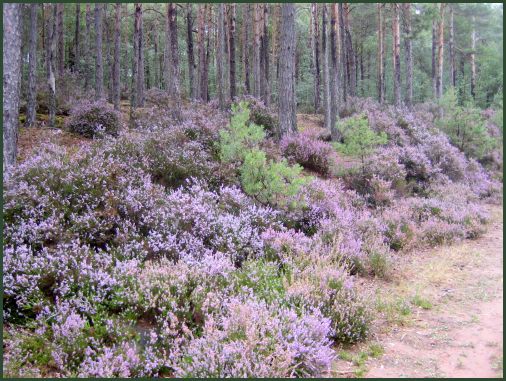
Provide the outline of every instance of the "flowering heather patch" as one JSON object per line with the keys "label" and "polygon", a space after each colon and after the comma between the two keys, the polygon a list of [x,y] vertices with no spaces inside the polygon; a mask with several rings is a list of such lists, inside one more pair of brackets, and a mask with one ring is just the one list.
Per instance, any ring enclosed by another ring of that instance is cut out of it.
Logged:
{"label": "flowering heather patch", "polygon": [[298,133],[300,134],[289,135],[283,138],[280,143],[280,149],[287,158],[301,165],[305,168],[313,171],[323,176],[327,176],[329,174],[331,161],[331,156],[333,149],[329,143],[316,139],[305,133]]}
{"label": "flowering heather patch", "polygon": [[117,136],[121,128],[121,118],[119,113],[108,104],[104,102],[96,102],[82,101],[75,106],[71,111],[70,117],[66,123],[66,128],[70,131],[81,135],[88,138],[103,137],[101,136],[108,135]]}

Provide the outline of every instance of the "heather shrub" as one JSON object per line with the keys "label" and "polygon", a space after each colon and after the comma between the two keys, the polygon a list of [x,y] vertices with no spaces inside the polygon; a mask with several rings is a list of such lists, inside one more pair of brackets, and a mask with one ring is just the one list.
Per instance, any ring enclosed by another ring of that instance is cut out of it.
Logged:
{"label": "heather shrub", "polygon": [[120,114],[112,108],[113,107],[104,102],[86,102],[88,101],[77,104],[72,110],[69,118],[66,123],[66,128],[70,131],[88,138],[93,138],[108,135],[117,136],[121,128]]}
{"label": "heather shrub", "polygon": [[249,122],[263,127],[267,134],[271,136],[275,135],[277,132],[279,123],[277,114],[273,112],[260,100],[251,96],[244,96],[240,98],[240,102],[247,102],[250,111],[249,118]]}
{"label": "heather shrub", "polygon": [[329,332],[329,321],[316,311],[299,317],[295,311],[252,299],[233,298],[225,303],[223,313],[219,315],[210,315],[206,319],[202,336],[191,341],[182,353],[182,359],[175,368],[175,376],[180,377],[190,376],[199,377],[302,377],[321,376],[329,367],[333,358],[330,342],[327,337]]}
{"label": "heather shrub", "polygon": [[328,176],[330,169],[332,149],[331,145],[325,142],[316,139],[304,133],[299,133],[301,134],[289,135],[283,138],[280,143],[280,147],[285,157],[307,169],[314,171],[323,176]]}

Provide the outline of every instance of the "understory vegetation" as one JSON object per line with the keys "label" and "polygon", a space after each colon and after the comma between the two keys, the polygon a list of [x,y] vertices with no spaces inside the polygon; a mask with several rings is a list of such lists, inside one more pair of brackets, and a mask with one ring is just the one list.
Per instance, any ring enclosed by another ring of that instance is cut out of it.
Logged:
{"label": "understory vegetation", "polygon": [[[4,322],[9,329],[4,337],[8,353],[3,362],[6,375],[108,377],[112,376],[241,377],[307,377],[324,375],[337,355],[332,347],[337,343],[353,343],[367,337],[374,314],[373,300],[356,289],[356,277],[389,277],[395,257],[410,249],[479,237],[488,218],[481,201],[498,199],[503,186],[495,174],[502,170],[502,132],[495,109],[479,112],[448,103],[441,108],[423,104],[411,110],[382,106],[369,99],[350,99],[346,105],[346,117],[339,121],[344,137],[336,149],[312,130],[286,136],[278,146],[261,120],[278,123],[268,109],[242,101],[234,105],[230,116],[204,104],[192,103],[182,109],[183,122],[177,122],[162,104],[137,110],[132,128],[122,127],[114,111],[103,105],[89,103],[74,110],[66,123],[70,130],[96,139],[92,144],[80,147],[44,146],[39,153],[22,162],[4,177]],[[344,169],[340,163],[343,154],[356,156],[358,164]]]}

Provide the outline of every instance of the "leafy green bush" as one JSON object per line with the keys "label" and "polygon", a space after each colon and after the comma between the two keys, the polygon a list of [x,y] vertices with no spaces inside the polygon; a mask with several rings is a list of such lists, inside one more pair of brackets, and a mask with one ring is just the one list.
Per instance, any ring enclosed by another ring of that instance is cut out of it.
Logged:
{"label": "leafy green bush", "polygon": [[250,111],[246,102],[232,105],[232,117],[228,129],[224,129],[220,131],[220,159],[225,162],[239,161],[243,160],[248,150],[257,146],[260,141],[264,139],[265,133],[262,127],[254,123],[249,123],[250,117]]}
{"label": "leafy green bush", "polygon": [[290,166],[285,159],[278,162],[267,160],[266,154],[262,150],[254,149],[248,152],[240,169],[242,186],[246,193],[253,196],[259,201],[263,203],[270,203],[276,205],[285,205],[286,199],[296,195],[302,185],[307,184],[307,179],[301,176],[302,167],[297,164]]}
{"label": "leafy green bush", "polygon": [[341,133],[343,137],[343,143],[334,143],[335,148],[344,154],[352,156],[357,156],[361,159],[362,167],[364,167],[365,159],[377,146],[386,144],[388,139],[386,134],[384,131],[377,133],[369,127],[367,116],[362,114],[348,118],[342,122],[338,122],[337,128]]}

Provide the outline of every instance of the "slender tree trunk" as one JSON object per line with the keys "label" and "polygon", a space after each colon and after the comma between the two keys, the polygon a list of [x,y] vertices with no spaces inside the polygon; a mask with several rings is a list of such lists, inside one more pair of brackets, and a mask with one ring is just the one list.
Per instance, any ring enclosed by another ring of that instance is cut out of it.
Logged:
{"label": "slender tree trunk", "polygon": [[473,14],[472,18],[472,22],[471,45],[471,52],[470,56],[471,72],[471,95],[474,101],[475,98],[476,76],[476,36],[475,16]]}
{"label": "slender tree trunk", "polygon": [[400,58],[400,43],[399,14],[399,3],[392,3],[392,12],[393,10],[392,19],[393,54],[394,82],[394,102],[395,106],[401,106],[401,81]]}
{"label": "slender tree trunk", "polygon": [[331,130],[331,107],[330,84],[329,55],[329,51],[330,49],[328,41],[329,41],[327,29],[327,18],[328,20],[327,11],[327,5],[322,3],[322,39],[323,61],[323,90],[324,112],[324,124],[325,128],[329,131]]}
{"label": "slender tree trunk", "polygon": [[36,98],[37,90],[36,85],[37,79],[36,75],[37,59],[37,22],[38,4],[32,3],[30,6],[30,24],[29,47],[28,83],[28,93],[26,123],[26,127],[31,127],[34,125],[36,118],[36,105],[37,107]]}
{"label": "slender tree trunk", "polygon": [[261,82],[261,98],[265,105],[270,105],[270,97],[269,74],[269,45],[268,22],[268,4],[263,4],[263,13],[261,29],[260,44],[260,60]]}
{"label": "slender tree trunk", "polygon": [[253,4],[254,10],[253,22],[254,22],[253,30],[254,28],[253,53],[253,81],[254,79],[253,93],[255,97],[260,98],[261,94],[261,90],[260,55],[260,31],[262,23],[261,19],[262,15],[261,8],[261,4],[256,3]]}
{"label": "slender tree trunk", "polygon": [[121,3],[115,3],[115,24],[114,47],[113,75],[113,100],[115,110],[120,110],[120,52],[121,30]]}
{"label": "slender tree trunk", "polygon": [[95,31],[96,43],[95,64],[96,68],[95,79],[95,98],[99,100],[104,98],[104,90],[103,86],[104,82],[103,71],[102,41],[102,12],[103,4],[95,4]]}
{"label": "slender tree trunk", "polygon": [[236,62],[235,58],[236,52],[235,46],[236,24],[236,4],[232,3],[230,6],[229,32],[229,67],[230,89],[230,99],[234,99],[237,93],[236,86]]}
{"label": "slender tree trunk", "polygon": [[292,3],[283,3],[281,6],[281,16],[282,20],[280,41],[279,74],[279,136],[280,138],[286,135],[297,131],[296,120],[296,105],[295,82],[295,54],[296,42],[295,19],[295,5]]}
{"label": "slender tree trunk", "polygon": [[352,96],[356,96],[356,68],[355,55],[353,47],[349,20],[350,16],[349,3],[343,3],[343,16],[344,24],[345,40],[345,44],[343,47],[347,51],[346,55],[347,59],[346,63],[347,67],[347,78],[349,94]]}
{"label": "slender tree trunk", "polygon": [[163,58],[164,62],[163,64],[163,68],[164,85],[167,92],[170,92],[170,74],[172,70],[171,65],[171,57],[170,59],[171,50],[170,45],[171,43],[170,36],[169,17],[168,2],[167,6],[165,18],[165,42]]}
{"label": "slender tree trunk", "polygon": [[76,3],[75,29],[74,46],[74,55],[75,59],[74,64],[74,71],[79,72],[81,67],[80,62],[81,57],[80,56],[80,18],[81,16],[80,3]]}
{"label": "slender tree trunk", "polygon": [[344,11],[343,4],[339,2],[338,7],[338,20],[336,21],[339,25],[340,43],[341,48],[340,50],[341,54],[342,72],[342,98],[344,102],[346,102],[349,90],[348,86],[349,82],[348,80],[349,76],[349,72],[347,62],[348,62],[346,44],[346,37],[344,17]]}
{"label": "slender tree trunk", "polygon": [[110,22],[108,16],[108,4],[105,2],[103,10],[103,16],[104,20],[103,24],[105,29],[106,58],[107,71],[107,97],[109,102],[113,103],[113,85],[112,81],[113,75],[113,60],[111,51],[112,39],[111,33]]}
{"label": "slender tree trunk", "polygon": [[88,91],[91,86],[92,78],[91,65],[92,67],[91,58],[92,60],[91,37],[91,27],[92,19],[91,10],[91,6],[88,2],[86,5],[86,21],[85,46],[85,90]]}
{"label": "slender tree trunk", "polygon": [[175,3],[168,3],[168,12],[170,35],[170,46],[171,68],[172,68],[169,92],[173,98],[174,102],[173,115],[176,120],[181,121],[182,117],[181,112],[181,103],[180,84],[179,77],[180,79],[179,60],[178,38],[177,27],[177,8]]}
{"label": "slender tree trunk", "polygon": [[432,59],[431,74],[432,78],[433,96],[434,98],[438,98],[437,97],[436,72],[437,70],[436,67],[436,48],[437,50],[436,44],[437,46],[436,37],[436,23],[434,19],[432,22]]}
{"label": "slender tree trunk", "polygon": [[145,97],[145,86],[146,88],[145,79],[144,44],[143,15],[142,7],[142,3],[138,3],[138,11],[137,9],[139,19],[138,42],[138,52],[137,56],[138,64],[138,78],[137,82],[138,104],[139,107],[144,107]]}
{"label": "slender tree trunk", "polygon": [[64,34],[63,25],[63,21],[64,3],[57,3],[57,45],[58,47],[57,52],[58,74],[59,77],[63,76],[64,70],[65,57]]}
{"label": "slender tree trunk", "polygon": [[335,3],[331,3],[331,18],[330,41],[330,63],[331,61],[330,70],[330,101],[331,105],[330,110],[330,128],[332,140],[337,141],[339,138],[339,133],[336,127],[338,111],[339,93],[338,94],[339,80],[339,63],[337,53],[337,42],[338,20],[338,5]]}
{"label": "slender tree trunk", "polygon": [[442,97],[443,89],[443,63],[444,55],[443,57],[444,39],[444,12],[445,4],[440,2],[440,10],[438,24],[438,34],[437,39],[438,43],[437,52],[437,68],[436,85],[437,97],[438,99]]}
{"label": "slender tree trunk", "polygon": [[133,45],[132,68],[132,73],[131,96],[131,110],[138,107],[138,93],[139,69],[139,61],[138,57],[139,53],[139,44],[140,40],[139,36],[140,30],[141,8],[139,3],[135,3],[134,24]]}
{"label": "slender tree trunk", "polygon": [[217,37],[217,52],[216,56],[217,64],[217,82],[218,96],[219,106],[221,110],[225,110],[225,78],[224,74],[225,70],[224,64],[225,50],[225,4],[219,2],[218,6]]}
{"label": "slender tree trunk", "polygon": [[207,65],[208,65],[206,53],[206,42],[207,30],[206,26],[207,10],[207,5],[199,4],[198,25],[199,23],[199,41],[198,45],[199,61],[199,91],[200,99],[207,103],[208,99],[208,81],[207,72],[208,74]]}
{"label": "slender tree trunk", "polygon": [[378,27],[378,46],[377,69],[377,82],[378,100],[382,105],[385,99],[384,96],[384,59],[385,55],[384,46],[384,21],[382,12],[383,4],[379,3],[377,5]]}
{"label": "slender tree trunk", "polygon": [[450,26],[449,37],[449,43],[450,65],[450,78],[451,86],[456,87],[456,67],[454,39],[454,9],[453,5],[450,5],[450,23],[449,28]]}
{"label": "slender tree trunk", "polygon": [[153,61],[154,75],[154,83],[157,88],[159,88],[160,80],[159,61],[159,49],[158,44],[159,40],[158,31],[158,22],[155,21],[155,22],[152,29],[153,45],[154,51]]}
{"label": "slender tree trunk", "polygon": [[16,163],[19,114],[20,83],[21,79],[21,16],[21,4],[11,3],[4,3],[3,6],[3,114],[3,168],[4,172]]}
{"label": "slender tree trunk", "polygon": [[413,97],[413,65],[412,46],[412,42],[411,11],[411,3],[403,3],[404,35],[405,60],[406,66],[406,93],[405,102],[408,107],[412,107]]}
{"label": "slender tree trunk", "polygon": [[47,50],[47,79],[49,98],[49,118],[48,123],[51,128],[55,128],[56,106],[56,82],[55,78],[56,66],[56,50],[57,38],[56,34],[57,30],[57,5],[53,3],[51,6],[52,17],[51,14],[48,19],[48,24],[47,33],[48,37]]}
{"label": "slender tree trunk", "polygon": [[250,65],[251,43],[250,31],[251,29],[251,4],[244,4],[243,8],[244,12],[244,17],[243,24],[244,22],[243,32],[244,48],[243,46],[244,55],[243,59],[244,67],[244,85],[246,93],[249,94],[251,93],[250,77]]}
{"label": "slender tree trunk", "polygon": [[190,92],[190,99],[194,100],[196,97],[196,88],[195,86],[196,82],[194,77],[195,63],[193,43],[193,27],[192,4],[187,2],[186,7],[186,16],[187,38],[187,44],[188,66],[188,73]]}
{"label": "slender tree trunk", "polygon": [[320,94],[321,80],[320,65],[319,26],[318,8],[317,3],[311,3],[312,27],[312,33],[311,38],[312,52],[313,72],[314,82],[313,80],[314,101],[313,99],[315,113],[317,113],[320,108]]}

